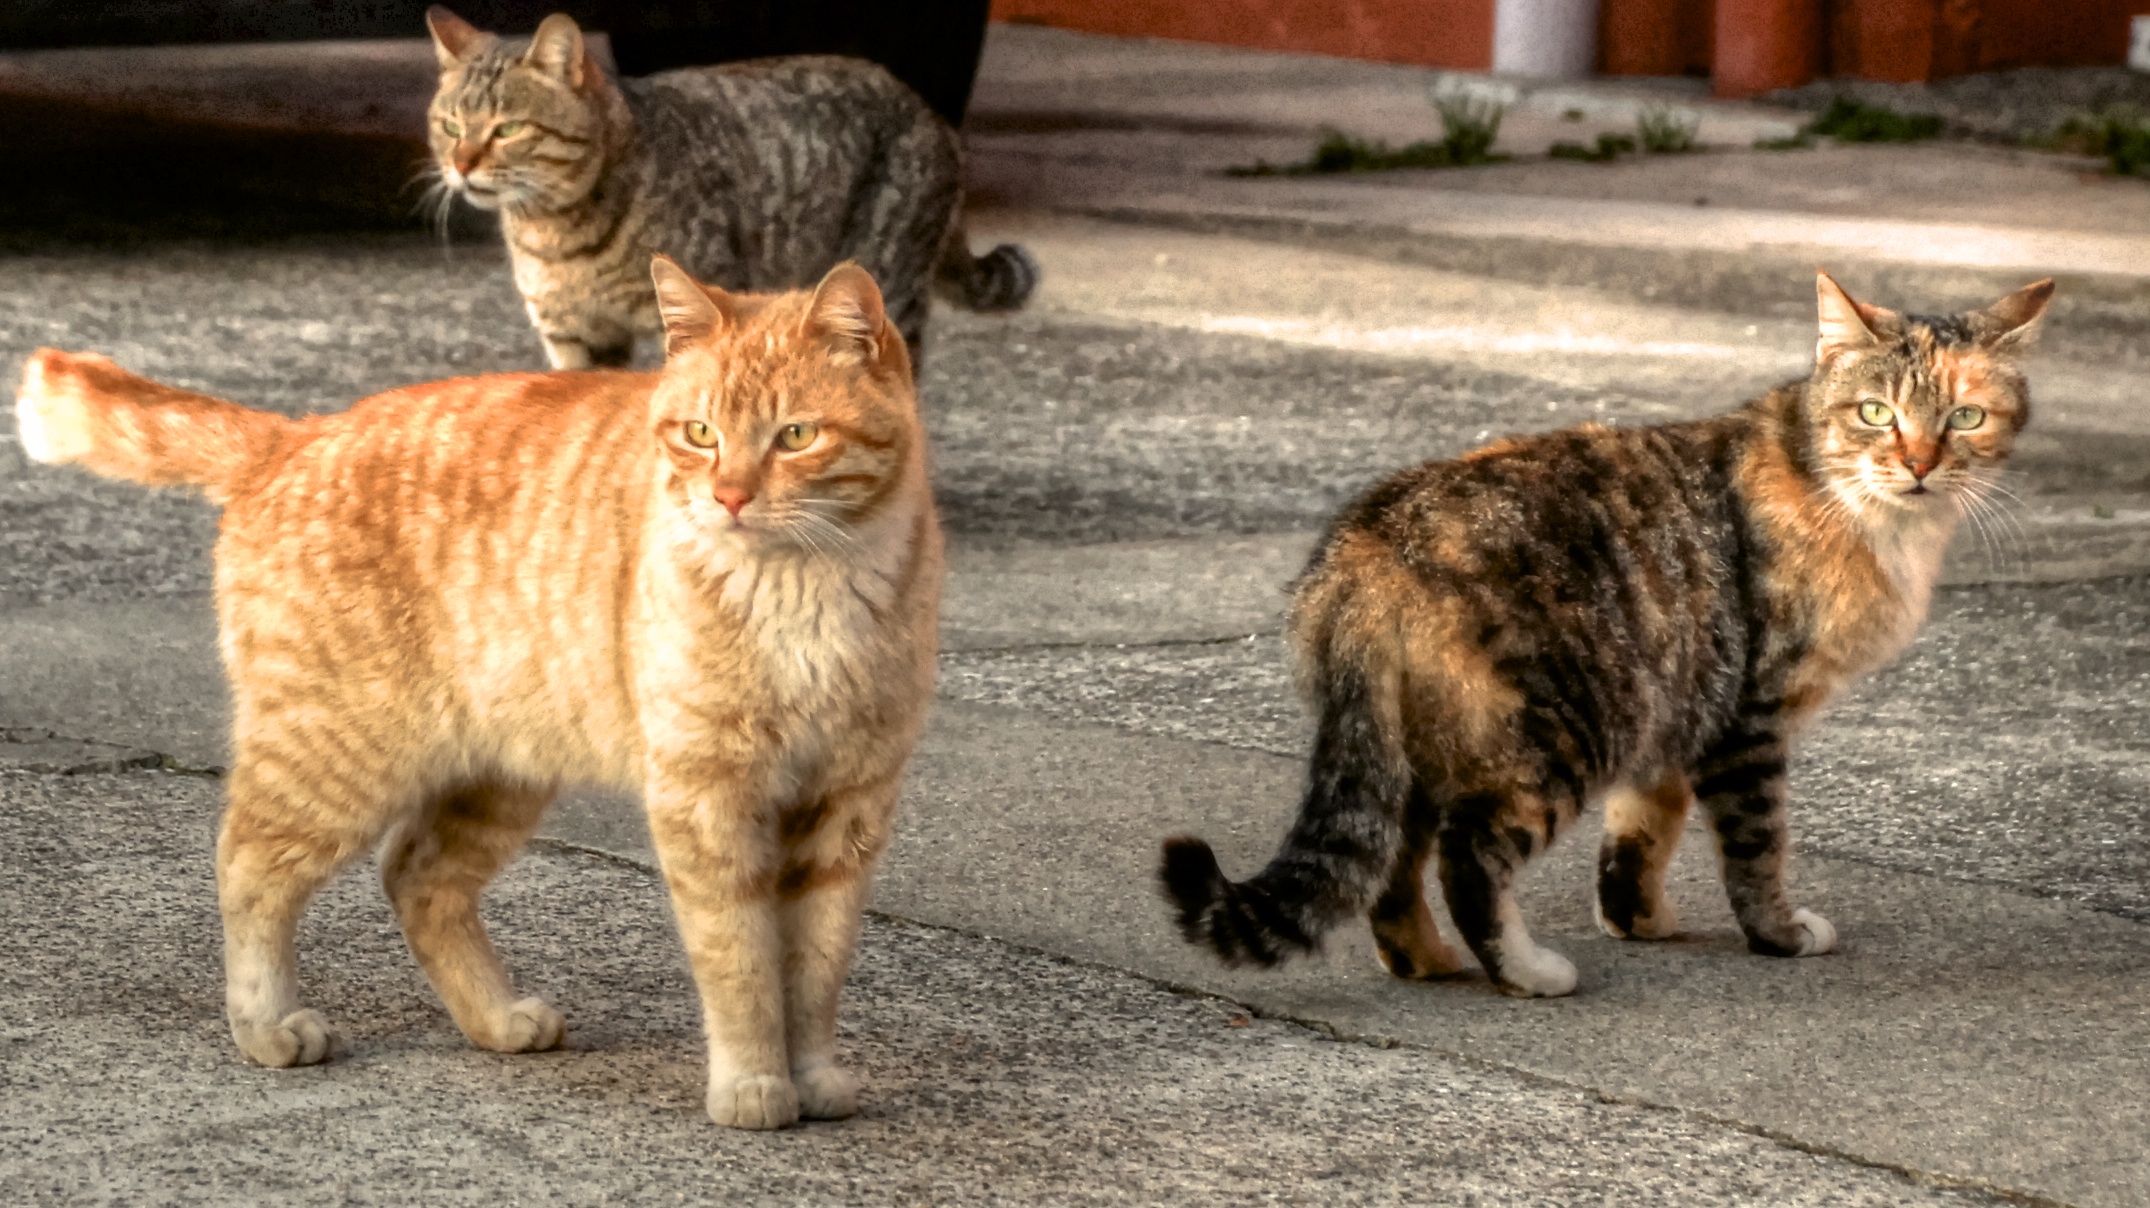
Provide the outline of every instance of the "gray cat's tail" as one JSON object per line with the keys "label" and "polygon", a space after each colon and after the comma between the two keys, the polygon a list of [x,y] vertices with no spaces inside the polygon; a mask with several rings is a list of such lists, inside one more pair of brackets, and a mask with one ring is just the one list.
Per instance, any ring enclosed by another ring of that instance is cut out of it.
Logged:
{"label": "gray cat's tail", "polygon": [[1270,965],[1317,947],[1323,934],[1350,915],[1368,907],[1379,894],[1401,847],[1403,816],[1412,787],[1411,776],[1375,684],[1356,665],[1325,667],[1319,687],[1322,713],[1307,787],[1297,819],[1276,857],[1255,877],[1237,884],[1225,878],[1208,843],[1185,835],[1165,841],[1160,876],[1163,890],[1176,909],[1180,930],[1190,942],[1211,948],[1225,963]]}
{"label": "gray cat's tail", "polygon": [[935,274],[949,297],[964,309],[979,312],[1009,311],[1019,308],[1029,299],[1040,278],[1040,266],[1027,250],[1016,244],[999,244],[982,256],[972,256],[963,224],[959,221],[950,233]]}

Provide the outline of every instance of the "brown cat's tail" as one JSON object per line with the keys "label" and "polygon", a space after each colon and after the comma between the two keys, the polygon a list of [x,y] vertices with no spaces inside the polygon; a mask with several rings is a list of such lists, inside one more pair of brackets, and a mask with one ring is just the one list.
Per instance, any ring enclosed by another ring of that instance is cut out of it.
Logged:
{"label": "brown cat's tail", "polygon": [[935,275],[956,304],[974,312],[992,312],[1018,309],[1029,299],[1041,276],[1038,264],[1027,250],[1016,244],[999,244],[982,256],[972,256],[964,223],[959,216],[948,236]]}
{"label": "brown cat's tail", "polygon": [[291,422],[283,417],[163,385],[129,373],[102,356],[40,349],[27,358],[16,404],[17,429],[25,453],[34,461],[50,464],[78,464],[100,475],[156,486],[193,486],[220,503],[227,500],[237,481],[270,453]]}
{"label": "brown cat's tail", "polygon": [[1190,942],[1212,948],[1226,963],[1273,965],[1290,955],[1314,950],[1327,930],[1370,905],[1384,886],[1402,844],[1403,813],[1412,789],[1412,776],[1377,693],[1360,668],[1348,664],[1326,668],[1319,688],[1322,712],[1308,784],[1298,816],[1280,851],[1258,875],[1241,884],[1226,880],[1208,843],[1186,835],[1165,841],[1160,876],[1164,893],[1177,909],[1179,927]]}

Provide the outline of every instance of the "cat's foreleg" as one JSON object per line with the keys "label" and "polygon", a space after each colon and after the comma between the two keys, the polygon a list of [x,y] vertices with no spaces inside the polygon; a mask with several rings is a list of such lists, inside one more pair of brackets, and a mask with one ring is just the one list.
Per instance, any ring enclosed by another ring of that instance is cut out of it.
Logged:
{"label": "cat's foreleg", "polygon": [[300,1005],[294,939],[301,914],[315,892],[348,860],[368,849],[378,832],[365,788],[316,779],[294,784],[295,776],[312,764],[305,756],[264,761],[261,752],[243,743],[234,764],[217,848],[217,877],[225,943],[227,1017],[235,1041],[246,1059],[271,1069],[319,1063],[328,1057],[333,1036],[321,1014]]}
{"label": "cat's foreleg", "polygon": [[671,895],[682,940],[701,997],[709,1061],[706,1106],[711,1119],[722,1125],[751,1129],[783,1128],[798,1121],[800,1098],[791,1078],[785,1027],[782,942],[776,886],[781,860],[772,823],[760,797],[746,778],[703,775],[684,765],[681,774],[655,777],[645,793],[653,840]]}
{"label": "cat's foreleg", "polygon": [[893,771],[881,780],[831,794],[795,812],[793,818],[813,824],[804,834],[787,834],[786,870],[779,880],[780,918],[785,944],[784,980],[790,1067],[804,1117],[823,1119],[845,1118],[857,1112],[858,1083],[840,1064],[837,1043],[838,1002],[851,965],[874,864],[888,840],[900,781]]}
{"label": "cat's foreleg", "polygon": [[1463,967],[1459,956],[1443,938],[1425,898],[1423,880],[1425,866],[1431,857],[1432,823],[1422,798],[1415,794],[1404,827],[1404,847],[1391,872],[1389,882],[1368,913],[1380,963],[1385,970],[1398,978],[1421,979],[1451,976]]}
{"label": "cat's foreleg", "polygon": [[382,879],[412,951],[461,1030],[475,1045],[499,1052],[543,1051],[560,1046],[566,1024],[560,1013],[536,997],[517,998],[509,976],[488,937],[477,908],[481,891],[533,833],[553,792],[481,785],[437,796],[389,837],[381,852]]}
{"label": "cat's foreleg", "polygon": [[590,347],[580,340],[563,336],[540,335],[540,337],[549,365],[555,370],[583,370],[591,368],[595,362]]}
{"label": "cat's foreleg", "polygon": [[1784,868],[1789,846],[1786,747],[1783,737],[1766,725],[1741,724],[1709,750],[1698,763],[1693,779],[1695,797],[1708,813],[1717,839],[1725,888],[1732,908],[1754,952],[1778,956],[1821,955],[1834,949],[1835,928],[1818,914],[1791,906],[1784,881]]}
{"label": "cat's foreleg", "polygon": [[1519,796],[1450,803],[1438,839],[1446,898],[1456,927],[1499,990],[1520,997],[1556,997],[1572,993],[1577,981],[1577,970],[1565,957],[1533,942],[1512,891],[1513,881],[1531,852],[1520,844],[1527,838],[1532,846],[1543,844],[1546,806],[1534,798]]}
{"label": "cat's foreleg", "polygon": [[1680,838],[1692,798],[1686,778],[1675,771],[1652,786],[1621,785],[1606,797],[1604,831],[1598,862],[1597,920],[1601,929],[1615,938],[1647,940],[1669,939],[1679,931],[1677,912],[1665,894],[1666,874]]}

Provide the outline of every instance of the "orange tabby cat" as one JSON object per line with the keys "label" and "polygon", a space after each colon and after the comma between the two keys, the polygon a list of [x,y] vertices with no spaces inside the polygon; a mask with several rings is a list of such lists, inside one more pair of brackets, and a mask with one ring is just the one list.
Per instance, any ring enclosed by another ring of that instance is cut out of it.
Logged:
{"label": "orange tabby cat", "polygon": [[856,1111],[856,1081],[837,1064],[835,1018],[874,862],[889,838],[901,771],[921,729],[934,675],[942,551],[905,345],[868,273],[847,263],[811,291],[756,298],[705,289],[661,256],[653,266],[668,354],[659,374],[492,375],[392,390],[339,413],[294,421],[138,379],[99,357],[42,350],[28,360],[17,413],[31,457],[154,485],[194,485],[225,506],[215,569],[222,649],[235,694],[234,760],[217,856],[231,1030],[244,1056],[269,1067],[321,1062],[331,1046],[323,1016],[301,1005],[294,965],[294,929],[306,901],[347,860],[378,847],[385,885],[414,953],[466,1036],[482,1047],[513,1053],[559,1046],[565,1021],[542,1000],[517,996],[476,912],[480,891],[529,836],[560,785],[578,781],[640,788],[703,1005],[710,1055],[707,1110],[718,1123],[764,1129]]}

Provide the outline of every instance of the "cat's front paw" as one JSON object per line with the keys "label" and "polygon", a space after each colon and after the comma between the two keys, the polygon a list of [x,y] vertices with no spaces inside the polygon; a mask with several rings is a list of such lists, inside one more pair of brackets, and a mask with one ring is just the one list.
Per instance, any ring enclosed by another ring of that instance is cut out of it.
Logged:
{"label": "cat's front paw", "polygon": [[771,1130],[790,1126],[800,1119],[800,1096],[790,1078],[770,1075],[752,1075],[713,1083],[707,1096],[707,1110],[712,1120],[722,1126],[756,1130]]}
{"label": "cat's front paw", "polygon": [[472,1036],[473,1041],[485,1049],[504,1053],[517,1053],[546,1051],[558,1048],[564,1041],[566,1023],[563,1015],[537,997],[529,997],[514,1003],[504,1011],[486,1036]]}
{"label": "cat's front paw", "polygon": [[798,1095],[800,1116],[809,1119],[844,1119],[856,1114],[858,1110],[859,1083],[855,1076],[833,1063],[793,1071],[792,1080]]}
{"label": "cat's front paw", "polygon": [[1803,938],[1793,954],[1797,956],[1810,956],[1826,954],[1832,951],[1836,944],[1836,931],[1830,922],[1812,911],[1802,908],[1793,913],[1792,922],[1801,929]]}
{"label": "cat's front paw", "polygon": [[1572,993],[1578,981],[1577,970],[1571,962],[1557,952],[1541,947],[1533,947],[1527,951],[1501,959],[1497,984],[1503,992],[1515,997],[1559,997]]}
{"label": "cat's front paw", "polygon": [[333,1037],[323,1017],[311,1009],[293,1012],[273,1025],[234,1020],[231,1025],[233,1036],[244,1057],[251,1062],[269,1068],[286,1068],[320,1063],[328,1057]]}

